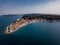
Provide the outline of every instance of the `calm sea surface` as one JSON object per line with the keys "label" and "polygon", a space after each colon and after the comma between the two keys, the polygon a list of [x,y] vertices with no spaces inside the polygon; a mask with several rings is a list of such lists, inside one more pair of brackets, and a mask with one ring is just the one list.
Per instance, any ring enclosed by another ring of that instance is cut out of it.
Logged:
{"label": "calm sea surface", "polygon": [[4,34],[4,32],[7,26],[13,22],[18,18],[23,17],[21,16],[0,16],[0,45],[60,45],[60,22],[38,22],[31,24],[25,26],[21,28],[17,31],[13,33],[8,35]]}

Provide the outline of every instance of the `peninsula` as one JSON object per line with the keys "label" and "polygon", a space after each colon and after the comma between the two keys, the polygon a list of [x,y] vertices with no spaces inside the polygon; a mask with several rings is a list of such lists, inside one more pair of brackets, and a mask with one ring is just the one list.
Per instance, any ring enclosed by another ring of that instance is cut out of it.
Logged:
{"label": "peninsula", "polygon": [[40,21],[47,21],[51,20],[49,21],[56,20],[60,20],[60,15],[56,15],[44,14],[25,14],[27,15],[23,15],[21,18],[17,19],[15,20],[17,21],[15,21],[8,26],[6,28],[5,34],[9,34],[14,32],[18,30],[20,28],[28,24],[35,23],[33,22]]}

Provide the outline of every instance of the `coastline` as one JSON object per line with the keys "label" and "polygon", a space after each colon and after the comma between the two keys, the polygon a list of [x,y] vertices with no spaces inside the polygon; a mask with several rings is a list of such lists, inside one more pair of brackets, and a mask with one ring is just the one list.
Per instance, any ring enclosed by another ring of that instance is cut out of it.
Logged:
{"label": "coastline", "polygon": [[5,34],[10,34],[16,31],[20,28],[28,24],[25,24],[21,25],[14,30],[15,31],[11,30],[9,33],[7,29],[5,32]]}
{"label": "coastline", "polygon": [[[29,24],[36,22],[36,20],[33,20],[33,22],[28,22],[30,23],[26,22],[23,24],[19,26],[15,29],[14,30],[10,30],[10,31],[9,33],[7,29],[5,32],[5,34],[10,34],[16,31],[20,28]],[[11,24],[10,23],[10,25],[11,25]],[[8,26],[7,25],[7,27],[8,27]]]}

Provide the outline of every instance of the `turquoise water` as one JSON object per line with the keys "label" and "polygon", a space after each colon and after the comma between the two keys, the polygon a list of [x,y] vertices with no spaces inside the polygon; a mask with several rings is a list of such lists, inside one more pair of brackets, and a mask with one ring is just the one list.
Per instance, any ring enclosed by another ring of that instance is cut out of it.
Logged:
{"label": "turquoise water", "polygon": [[8,16],[0,16],[0,45],[60,45],[60,22],[38,22],[31,24],[25,26],[21,28],[17,31],[13,33],[8,35],[4,34],[4,32],[7,26],[13,22],[18,18],[23,17],[21,16],[10,16],[12,17]]}

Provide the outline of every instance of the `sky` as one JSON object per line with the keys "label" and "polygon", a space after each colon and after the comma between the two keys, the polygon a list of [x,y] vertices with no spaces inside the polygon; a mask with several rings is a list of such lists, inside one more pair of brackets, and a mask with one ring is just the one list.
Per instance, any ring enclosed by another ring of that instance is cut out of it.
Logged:
{"label": "sky", "polygon": [[14,14],[26,14],[33,13],[37,13],[50,14],[60,14],[60,0],[0,0],[0,15]]}

